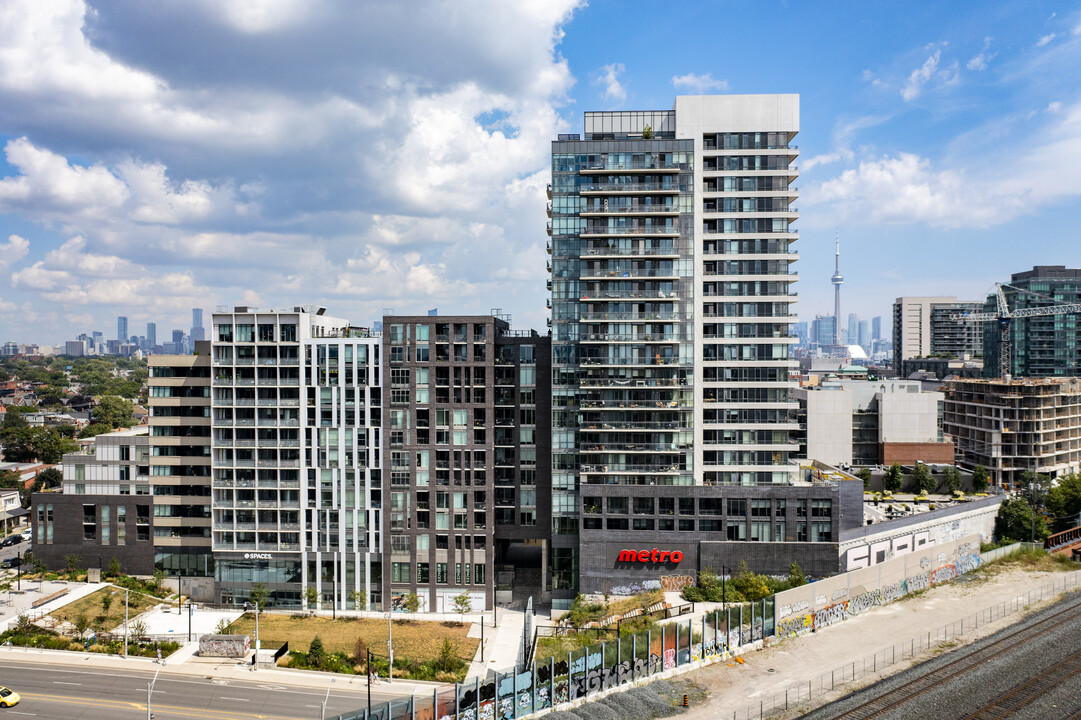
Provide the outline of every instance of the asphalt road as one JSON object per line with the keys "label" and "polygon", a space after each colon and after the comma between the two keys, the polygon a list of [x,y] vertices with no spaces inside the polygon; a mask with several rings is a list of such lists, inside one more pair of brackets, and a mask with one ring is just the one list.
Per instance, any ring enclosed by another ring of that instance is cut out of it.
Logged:
{"label": "asphalt road", "polygon": [[[22,700],[15,708],[0,709],[0,719],[34,717],[51,720],[146,720],[147,683],[153,680],[155,673],[138,670],[110,671],[106,669],[46,666],[39,663],[4,660],[0,662],[0,683],[20,693]],[[161,674],[157,678],[151,698],[151,707],[155,720],[189,720],[194,717],[215,720],[313,720],[321,717],[321,705],[327,690],[281,685],[264,678],[252,681]],[[366,706],[367,696],[363,678],[356,678],[349,687],[345,676],[332,685],[326,712],[327,719]],[[385,692],[386,685],[381,683],[380,690],[372,689],[373,704],[398,694]]]}

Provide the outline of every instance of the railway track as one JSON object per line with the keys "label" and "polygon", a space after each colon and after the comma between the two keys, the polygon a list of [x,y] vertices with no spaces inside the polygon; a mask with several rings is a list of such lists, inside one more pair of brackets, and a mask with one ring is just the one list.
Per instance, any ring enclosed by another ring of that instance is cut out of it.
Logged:
{"label": "railway track", "polygon": [[[902,685],[882,693],[859,705],[835,715],[827,715],[833,720],[865,720],[882,716],[937,688],[941,687],[963,676],[979,666],[1010,653],[1023,644],[1054,632],[1062,625],[1064,617],[1075,616],[1081,607],[1081,597],[1074,597],[1057,605],[1055,612],[1015,632],[1006,634],[991,643],[967,653],[951,663]],[[1076,657],[1077,669],[1062,678],[1081,672],[1081,652]],[[985,715],[977,714],[970,717],[982,720],[1003,715]],[[1022,687],[1017,688],[1019,699],[1023,692]],[[1081,712],[1076,717],[1081,720]]]}
{"label": "railway track", "polygon": [[964,720],[998,720],[1012,714],[1036,700],[1060,683],[1081,672],[1081,650],[1004,694],[982,708],[964,718]]}

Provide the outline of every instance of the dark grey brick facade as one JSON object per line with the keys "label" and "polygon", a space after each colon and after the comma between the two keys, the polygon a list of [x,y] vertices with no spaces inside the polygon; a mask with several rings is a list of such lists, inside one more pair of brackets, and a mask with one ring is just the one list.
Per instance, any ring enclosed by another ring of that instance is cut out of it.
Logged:
{"label": "dark grey brick facade", "polygon": [[[152,496],[86,495],[51,493],[37,493],[32,496],[31,509],[35,533],[32,546],[34,557],[41,560],[51,569],[58,570],[66,567],[66,558],[69,554],[77,556],[82,567],[108,567],[113,557],[119,561],[123,572],[136,575],[151,575],[154,570],[154,548],[151,524]],[[125,516],[122,522],[118,520],[120,515]]]}

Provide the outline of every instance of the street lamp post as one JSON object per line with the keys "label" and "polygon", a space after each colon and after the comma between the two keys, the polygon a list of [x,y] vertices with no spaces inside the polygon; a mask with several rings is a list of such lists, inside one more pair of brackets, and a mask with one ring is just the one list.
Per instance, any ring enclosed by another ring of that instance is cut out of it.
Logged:
{"label": "street lamp post", "polygon": [[326,695],[322,703],[321,708],[321,720],[325,720],[325,714],[326,708],[329,698],[330,691],[335,679],[331,679],[327,691]]}
{"label": "street lamp post", "polygon": [[259,604],[255,603],[245,602],[244,605],[245,609],[252,607],[254,608],[255,616],[255,647],[256,653],[253,659],[253,666],[257,661],[257,653],[260,648],[259,633]]}
{"label": "street lamp post", "polygon": [[388,639],[387,644],[389,661],[388,670],[388,682],[392,682],[393,674],[393,658],[392,635],[392,615],[391,611],[387,611],[388,627]]}
{"label": "street lamp post", "polygon": [[[128,623],[129,617],[129,590],[125,587],[125,602],[124,647],[124,657],[128,657],[128,637],[129,627]],[[149,706],[149,699],[148,701],[148,708]]]}
{"label": "street lamp post", "polygon": [[191,643],[192,627],[192,614],[193,608],[191,603],[189,602],[189,612],[188,635],[188,642]]}
{"label": "street lamp post", "polygon": [[155,673],[155,675],[152,681],[148,683],[147,706],[147,720],[153,720],[154,716],[151,710],[151,700],[153,688],[156,682],[160,668]]}
{"label": "street lamp post", "polygon": [[371,706],[371,684],[372,676],[371,659],[372,655],[370,649],[367,649],[367,661],[366,665],[368,677],[367,680],[367,712],[366,716],[370,716]]}
{"label": "street lamp post", "polygon": [[729,569],[722,564],[722,574],[721,578],[722,582],[722,610],[726,610],[726,575]]}

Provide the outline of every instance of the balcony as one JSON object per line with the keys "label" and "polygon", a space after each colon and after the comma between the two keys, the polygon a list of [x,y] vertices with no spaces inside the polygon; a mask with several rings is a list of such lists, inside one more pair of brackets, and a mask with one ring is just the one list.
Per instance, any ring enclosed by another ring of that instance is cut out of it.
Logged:
{"label": "balcony", "polygon": [[691,166],[686,163],[681,164],[670,162],[662,162],[646,161],[642,162],[606,163],[580,169],[581,175],[597,174],[617,172],[649,172],[677,173],[682,170],[691,171]]}
{"label": "balcony", "polygon": [[547,197],[550,201],[552,197],[552,184],[548,183],[546,187],[546,191]]}
{"label": "balcony", "polygon": [[255,357],[236,357],[233,364],[238,365],[255,365]]}
{"label": "balcony", "polygon": [[646,182],[644,183],[596,183],[579,187],[580,195],[626,193],[664,193],[677,194],[688,189],[671,183],[658,183]]}
{"label": "balcony", "polygon": [[606,237],[617,237],[637,235],[675,237],[679,236],[679,230],[673,226],[659,226],[657,227],[634,227],[624,228],[592,227],[582,228],[579,233],[583,237],[587,236]]}

